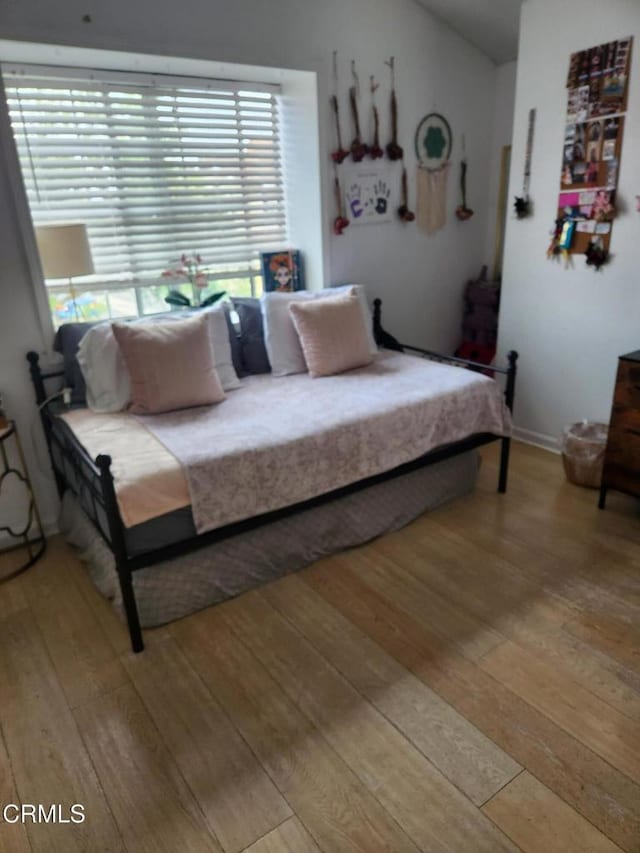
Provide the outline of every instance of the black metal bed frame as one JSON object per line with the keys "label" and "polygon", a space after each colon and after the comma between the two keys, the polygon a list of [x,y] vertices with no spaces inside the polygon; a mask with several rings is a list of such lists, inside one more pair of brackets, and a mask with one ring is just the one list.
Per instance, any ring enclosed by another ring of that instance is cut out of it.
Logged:
{"label": "black metal bed frame", "polygon": [[[510,438],[487,433],[479,433],[457,442],[438,448],[410,462],[390,470],[302,502],[227,525],[200,535],[133,556],[128,553],[124,524],[119,510],[111,467],[111,456],[101,454],[93,460],[64,421],[58,418],[54,429],[56,413],[49,402],[45,382],[63,377],[63,370],[58,368],[43,373],[37,352],[30,351],[27,357],[59,495],[68,488],[74,492],[114,555],[133,652],[142,652],[144,645],[132,580],[133,572],[165,560],[176,557],[377,484],[497,440],[501,441],[501,450],[498,489],[499,493],[506,493],[510,447]],[[487,371],[487,365],[459,358],[451,357],[413,346],[401,344],[381,327],[381,301],[377,298],[374,302],[374,336],[377,344],[387,349],[416,353],[429,359],[483,371]],[[493,372],[506,376],[505,401],[508,408],[513,411],[518,353],[512,350],[507,356],[508,367],[490,367]]]}

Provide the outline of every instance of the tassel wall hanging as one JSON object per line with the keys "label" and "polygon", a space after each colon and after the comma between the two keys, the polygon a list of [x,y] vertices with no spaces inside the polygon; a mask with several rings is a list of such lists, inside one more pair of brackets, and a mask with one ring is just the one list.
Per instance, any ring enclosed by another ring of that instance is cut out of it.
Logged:
{"label": "tassel wall hanging", "polygon": [[462,203],[457,207],[455,212],[458,219],[465,222],[473,216],[474,211],[467,206],[466,189],[467,163],[465,145],[465,139],[463,134],[462,143],[463,154],[460,165],[460,186]]}
{"label": "tassel wall hanging", "polygon": [[[349,88],[349,107],[353,132],[352,141],[348,149],[344,148],[339,112],[337,51],[333,51],[333,77],[334,91],[330,99],[337,146],[330,154],[335,167],[334,190],[336,213],[333,223],[333,233],[339,237],[350,224],[391,221],[394,210],[402,223],[412,223],[417,217],[409,206],[408,177],[404,162],[404,151],[398,140],[398,103],[395,85],[395,60],[393,56],[385,63],[390,71],[390,111],[391,141],[383,148],[380,143],[380,118],[376,100],[376,92],[379,87],[373,75],[369,76],[373,135],[372,144],[368,145],[363,139],[359,113],[360,87],[355,61],[351,61],[352,84]],[[339,167],[345,168],[347,158],[360,165],[366,157],[373,161],[381,160],[386,155],[389,161],[401,161],[400,182],[400,204],[396,207],[390,201],[391,192],[390,171],[384,164],[369,165],[363,164],[359,168],[348,167],[348,172],[341,175]],[[346,182],[347,190],[346,197],[342,194],[341,179]]]}
{"label": "tassel wall hanging", "polygon": [[403,222],[408,223],[415,221],[415,214],[408,208],[408,190],[407,171],[403,164],[403,166],[401,181],[401,204],[397,212],[399,217]]}
{"label": "tassel wall hanging", "polygon": [[336,133],[337,147],[331,154],[332,161],[337,164],[341,164],[350,153],[343,147],[339,112],[338,93],[338,81],[337,58],[337,51],[333,51],[333,72],[334,92],[331,98],[331,105],[334,117],[334,121]]}
{"label": "tassel wall hanging", "polygon": [[350,106],[353,126],[355,135],[350,148],[351,157],[354,162],[361,162],[368,153],[368,146],[362,141],[358,110],[359,82],[355,67],[355,61],[351,61],[351,70],[353,83],[349,91]]}
{"label": "tassel wall hanging", "polygon": [[340,236],[349,225],[349,220],[345,217],[342,191],[337,173],[334,178],[334,192],[336,207],[336,218],[334,219],[333,230],[335,235]]}
{"label": "tassel wall hanging", "polygon": [[531,202],[529,196],[529,191],[531,171],[531,164],[534,132],[536,113],[536,109],[531,109],[529,112],[527,141],[525,161],[522,197],[515,197],[514,207],[517,218],[522,219],[527,217],[531,211]]}
{"label": "tassel wall hanging", "polygon": [[379,130],[379,113],[375,101],[375,93],[378,88],[373,75],[370,78],[370,88],[372,104],[373,132],[373,144],[369,148],[368,154],[372,160],[381,159],[384,155],[384,150],[380,147]]}
{"label": "tassel wall hanging", "polygon": [[395,161],[403,159],[403,150],[398,143],[398,106],[395,88],[395,58],[391,57],[385,64],[389,67],[390,71],[391,88],[390,105],[392,136],[391,141],[387,144],[386,149],[388,160]]}

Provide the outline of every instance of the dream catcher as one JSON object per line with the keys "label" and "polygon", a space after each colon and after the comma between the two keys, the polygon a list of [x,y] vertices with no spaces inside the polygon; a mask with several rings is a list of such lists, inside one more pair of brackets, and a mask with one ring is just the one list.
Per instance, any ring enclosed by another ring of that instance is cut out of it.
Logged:
{"label": "dream catcher", "polygon": [[421,120],[416,130],[415,141],[415,149],[418,162],[417,175],[417,220],[419,227],[429,235],[444,227],[446,219],[446,207],[447,183],[452,145],[452,135],[450,127],[446,119],[438,113],[430,113]]}

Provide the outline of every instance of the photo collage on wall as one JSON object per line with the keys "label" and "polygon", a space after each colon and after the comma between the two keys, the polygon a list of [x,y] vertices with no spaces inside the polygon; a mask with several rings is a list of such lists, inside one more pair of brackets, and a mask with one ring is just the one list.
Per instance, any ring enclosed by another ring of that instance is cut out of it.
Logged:
{"label": "photo collage on wall", "polygon": [[567,81],[567,112],[557,218],[574,223],[570,245],[565,248],[571,253],[583,253],[594,236],[599,236],[603,246],[608,250],[612,224],[615,214],[615,195],[617,186],[627,101],[632,41],[629,37],[572,54]]}

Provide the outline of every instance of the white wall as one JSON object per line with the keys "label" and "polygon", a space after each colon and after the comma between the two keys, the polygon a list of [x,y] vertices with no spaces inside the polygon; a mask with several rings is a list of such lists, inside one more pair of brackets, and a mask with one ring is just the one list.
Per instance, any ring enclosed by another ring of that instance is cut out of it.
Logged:
{"label": "white wall", "polygon": [[320,165],[317,88],[316,75],[310,72],[288,71],[282,83],[282,94],[280,100],[280,122],[282,133],[282,146],[287,224],[287,230],[291,246],[301,250],[304,265],[305,287],[310,290],[319,290],[323,288],[327,277],[324,266],[328,264],[323,237],[323,218],[321,191]]}
{"label": "white wall", "polygon": [[[640,143],[640,4],[635,0],[563,0],[527,0],[522,7],[510,197],[520,192],[525,150],[528,109],[538,108],[530,188],[535,207],[533,216],[522,221],[508,219],[499,343],[502,352],[515,347],[521,356],[516,405],[516,422],[529,438],[552,442],[567,424],[584,418],[608,421],[618,355],[640,347],[640,288],[638,284],[638,243],[640,232],[640,216],[635,210],[634,195],[640,191],[640,160],[637,155]],[[629,100],[619,178],[618,199],[622,211],[613,226],[610,264],[598,273],[587,267],[582,256],[574,256],[574,267],[568,270],[545,257],[556,212],[566,108],[566,80],[570,53],[628,35],[635,36],[635,56],[632,60]]]}
{"label": "white wall", "polygon": [[[366,283],[370,297],[383,297],[386,328],[407,341],[450,351],[458,341],[461,316],[461,294],[466,281],[486,262],[487,200],[489,182],[496,69],[489,59],[412,0],[273,0],[267,4],[264,0],[186,0],[178,5],[164,0],[115,0],[87,7],[85,0],[23,0],[3,6],[0,35],[4,38],[292,68],[317,72],[320,110],[320,149],[322,158],[323,238],[326,283],[349,280]],[[445,113],[454,131],[454,164],[449,185],[449,223],[442,232],[427,239],[414,225],[393,224],[349,228],[342,238],[331,233],[333,217],[332,172],[327,154],[333,143],[329,98],[331,87],[331,51],[339,50],[342,74],[341,97],[344,136],[350,138],[346,97],[349,59],[356,59],[364,90],[371,72],[383,83],[379,92],[383,142],[388,141],[388,78],[383,59],[395,54],[400,108],[400,138],[406,152],[410,179],[410,203],[415,209],[413,137],[418,120],[434,109]],[[33,411],[23,358],[27,349],[43,347],[30,299],[27,269],[11,200],[4,190],[0,196],[0,245],[3,259],[0,355],[0,389],[5,392],[9,408],[26,430]],[[469,222],[458,223],[452,210],[459,201],[458,168],[461,134],[465,133],[469,164],[468,203],[477,212]],[[45,519],[54,517],[50,488],[43,499]],[[0,165],[0,188],[5,189],[4,165]],[[81,21],[88,10],[94,22]]]}

